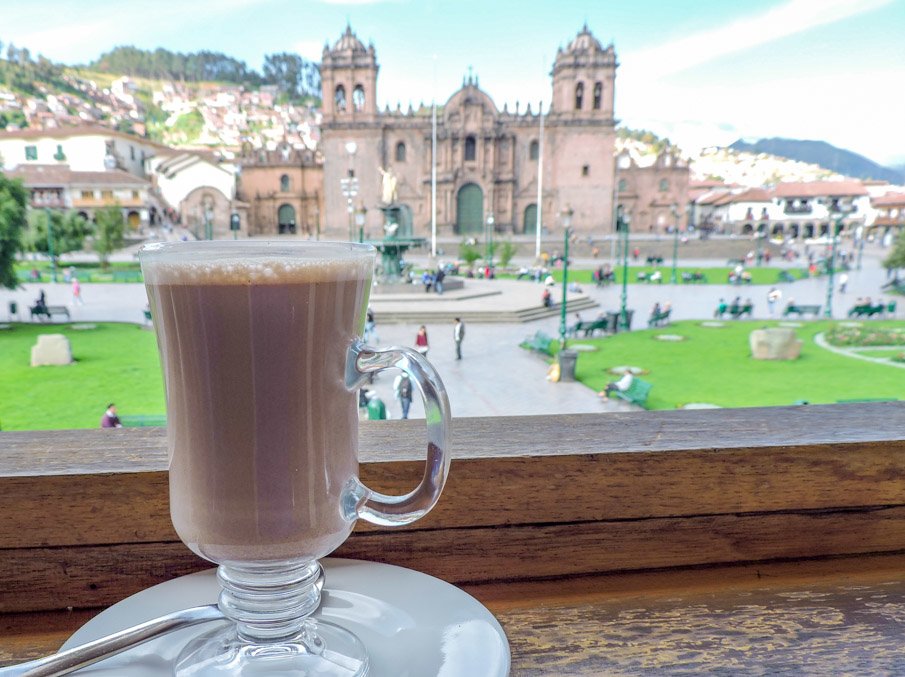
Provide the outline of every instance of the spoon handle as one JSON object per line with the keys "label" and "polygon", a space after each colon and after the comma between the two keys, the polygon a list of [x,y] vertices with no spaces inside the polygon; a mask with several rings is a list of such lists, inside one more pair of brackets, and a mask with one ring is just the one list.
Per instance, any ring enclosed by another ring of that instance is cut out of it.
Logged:
{"label": "spoon handle", "polygon": [[115,633],[89,643],[36,660],[0,669],[0,677],[55,677],[68,674],[129,649],[158,636],[195,625],[218,620],[225,620],[217,605],[213,604],[188,609],[172,613]]}

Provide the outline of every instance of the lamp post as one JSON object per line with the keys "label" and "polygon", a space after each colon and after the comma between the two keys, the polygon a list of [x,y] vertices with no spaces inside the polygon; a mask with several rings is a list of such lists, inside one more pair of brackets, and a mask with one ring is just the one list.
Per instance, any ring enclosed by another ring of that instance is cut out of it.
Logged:
{"label": "lamp post", "polygon": [[48,251],[50,256],[52,281],[55,283],[57,282],[57,268],[54,253],[53,239],[52,214],[50,208],[45,208],[45,212],[47,220],[47,233]]}
{"label": "lamp post", "polygon": [[485,221],[485,262],[491,270],[493,267],[493,233],[495,220],[492,212],[488,212]]}
{"label": "lamp post", "polygon": [[624,213],[623,207],[620,204],[617,210],[617,228],[622,232],[623,238],[623,271],[622,280],[621,303],[619,321],[619,329],[629,331],[629,324],[627,310],[627,293],[628,271],[629,245],[629,237],[630,217]]}
{"label": "lamp post", "polygon": [[564,231],[564,247],[563,268],[562,297],[559,332],[560,334],[560,343],[562,348],[566,348],[566,335],[567,329],[566,325],[567,307],[568,277],[569,247],[571,222],[574,211],[571,207],[567,206],[561,213],[561,220]]}
{"label": "lamp post", "polygon": [[678,248],[679,224],[679,212],[677,203],[673,203],[671,207],[671,211],[674,218],[674,232],[673,255],[673,261],[671,277],[671,284],[678,284],[677,266]]}
{"label": "lamp post", "polygon": [[829,260],[827,266],[828,280],[826,306],[824,316],[829,319],[832,319],[832,305],[834,286],[834,277],[838,234],[842,229],[844,216],[854,210],[851,208],[845,208],[842,204],[839,207],[839,214],[834,221],[831,219],[830,229],[831,245]]}
{"label": "lamp post", "polygon": [[358,238],[359,243],[364,243],[364,227],[366,219],[366,208],[361,204],[355,213],[355,223],[358,228],[359,240]]}
{"label": "lamp post", "polygon": [[341,179],[341,187],[342,193],[347,201],[348,223],[348,241],[354,241],[353,221],[354,217],[354,209],[353,202],[358,193],[358,180],[355,176],[354,165],[353,167],[355,153],[357,152],[357,143],[350,141],[345,144],[345,149],[349,157],[349,166],[347,177]]}

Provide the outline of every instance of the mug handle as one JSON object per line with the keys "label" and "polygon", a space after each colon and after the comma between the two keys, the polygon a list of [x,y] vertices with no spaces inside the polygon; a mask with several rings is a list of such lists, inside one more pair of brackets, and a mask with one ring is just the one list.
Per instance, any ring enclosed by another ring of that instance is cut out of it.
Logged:
{"label": "mug handle", "polygon": [[428,513],[438,500],[446,481],[450,464],[449,437],[450,408],[446,390],[434,367],[419,353],[407,347],[393,347],[377,350],[357,340],[350,346],[347,357],[345,380],[346,387],[353,391],[361,386],[369,374],[395,367],[408,374],[422,396],[427,424],[427,457],[424,475],[419,485],[410,493],[400,496],[389,496],[370,489],[354,477],[345,489],[343,503],[344,514],[349,521],[359,518],[383,526],[401,526],[416,521]]}

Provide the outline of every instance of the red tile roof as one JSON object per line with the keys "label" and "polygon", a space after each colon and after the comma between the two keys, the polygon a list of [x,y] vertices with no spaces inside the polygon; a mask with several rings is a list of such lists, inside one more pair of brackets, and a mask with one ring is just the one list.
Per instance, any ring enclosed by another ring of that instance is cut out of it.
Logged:
{"label": "red tile roof", "polygon": [[887,206],[905,206],[905,194],[899,193],[886,193],[885,195],[879,196],[872,199],[871,202],[874,207]]}
{"label": "red tile roof", "polygon": [[768,191],[764,189],[755,188],[751,188],[733,196],[732,202],[738,203],[743,202],[772,202],[772,194]]}
{"label": "red tile roof", "polygon": [[66,164],[56,165],[34,165],[22,164],[11,170],[3,171],[8,177],[21,179],[26,186],[58,186],[71,185],[86,186],[97,185],[131,187],[143,187],[150,185],[148,181],[122,170],[114,170],[99,172],[73,171]]}
{"label": "red tile roof", "polygon": [[843,181],[782,182],[776,185],[774,190],[776,197],[787,198],[803,198],[849,196],[862,196],[868,194],[861,181],[845,180]]}

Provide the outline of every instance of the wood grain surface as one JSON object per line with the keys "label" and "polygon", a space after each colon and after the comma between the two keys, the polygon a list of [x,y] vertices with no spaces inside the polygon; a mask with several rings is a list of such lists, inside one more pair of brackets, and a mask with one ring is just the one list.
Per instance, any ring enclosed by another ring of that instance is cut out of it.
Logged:
{"label": "wood grain surface", "polygon": [[[661,591],[663,600],[693,589],[698,578],[720,581],[727,571],[756,571],[840,561],[905,563],[905,403],[877,403],[759,409],[508,418],[456,419],[453,428],[453,461],[446,490],[436,509],[423,520],[397,531],[361,524],[336,555],[393,563],[424,571],[478,592],[498,614],[512,640],[517,674],[598,674],[603,664],[614,675],[669,667],[625,654],[623,663],[602,664],[615,645],[599,643],[600,632],[629,646],[641,640],[628,630],[640,620],[616,599],[673,575],[671,586]],[[209,566],[179,542],[169,521],[165,433],[158,429],[0,433],[0,662],[41,654],[97,610],[150,585]],[[393,494],[409,491],[422,476],[423,421],[365,422],[361,428],[361,478],[372,488]],[[694,620],[701,637],[716,637],[707,617],[769,628],[768,614],[751,618],[734,614],[742,599],[728,598]],[[650,613],[662,625],[691,612],[702,601],[689,598],[673,606],[651,602]],[[689,654],[689,646],[659,636],[675,657]],[[767,609],[781,606],[768,590],[758,604]],[[614,597],[613,580],[637,582]],[[865,610],[844,612],[847,626]],[[557,590],[585,590],[557,600]],[[872,667],[898,669],[900,664],[879,662]],[[814,648],[804,633],[795,640]],[[849,603],[842,596],[832,603],[840,608]],[[892,574],[876,584],[896,582]]]}

